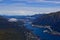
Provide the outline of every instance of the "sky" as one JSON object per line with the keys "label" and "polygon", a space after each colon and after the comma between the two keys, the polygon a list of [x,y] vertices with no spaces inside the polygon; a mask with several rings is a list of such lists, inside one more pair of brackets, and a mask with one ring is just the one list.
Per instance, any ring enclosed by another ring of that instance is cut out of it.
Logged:
{"label": "sky", "polygon": [[53,12],[60,11],[60,0],[0,0],[0,15],[29,15],[40,14]]}

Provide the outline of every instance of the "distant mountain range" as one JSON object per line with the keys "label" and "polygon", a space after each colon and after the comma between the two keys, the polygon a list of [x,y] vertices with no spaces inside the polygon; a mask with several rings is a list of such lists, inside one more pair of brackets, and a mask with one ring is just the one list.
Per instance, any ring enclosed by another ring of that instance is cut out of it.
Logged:
{"label": "distant mountain range", "polygon": [[[14,35],[15,35],[14,40],[15,40],[15,37],[17,38],[18,37],[18,39],[21,39],[21,40],[26,40],[26,38],[23,37],[27,37],[25,36],[24,32],[26,32],[27,34],[28,30],[25,28],[25,26],[24,26],[24,21],[22,21],[20,19],[24,19],[27,22],[26,19],[28,20],[29,22],[32,22],[33,25],[41,25],[44,26],[47,25],[47,26],[51,26],[52,29],[55,31],[57,31],[60,32],[60,11],[57,12],[49,13],[49,14],[36,14],[36,15],[32,15],[32,16],[0,16],[0,33],[4,32],[4,35],[8,34],[8,36],[10,36],[9,34],[11,34],[11,36],[13,38]],[[18,21],[15,22],[13,21],[13,22],[10,22],[8,20],[12,18],[12,19],[15,19],[16,20],[16,19],[19,19]],[[29,32],[30,34],[31,32]],[[12,35],[14,33],[14,35]],[[17,18],[15,19],[15,18]],[[15,34],[15,33],[17,33]],[[1,34],[1,35],[3,35]],[[22,35],[24,35],[22,36]],[[17,36],[17,37],[16,36]],[[35,37],[35,36],[34,36]],[[24,38],[24,39],[23,38]],[[7,39],[6,39],[7,40]],[[11,39],[12,40],[12,39]],[[16,40],[17,40],[17,39]]]}
{"label": "distant mountain range", "polygon": [[[31,16],[0,16],[0,27],[1,25],[0,29],[2,26],[2,28],[6,27],[12,27],[17,26],[17,24],[19,21],[15,23],[10,23],[8,22],[8,18],[12,18],[23,19],[28,19],[33,23],[31,24],[38,25],[49,25],[53,27],[50,27],[54,30],[59,31],[60,33],[60,28],[59,30],[60,26],[60,11],[56,12],[54,12],[47,14],[38,14]],[[11,26],[9,26],[9,25],[10,25]]]}
{"label": "distant mountain range", "polygon": [[[24,23],[23,21],[19,20],[18,21],[12,21],[11,23],[10,21],[7,21],[12,18],[12,20],[13,20],[15,17],[16,19],[26,19],[25,16],[22,16],[20,17],[20,16],[0,16],[0,33],[1,35],[0,35],[0,40],[26,40],[29,39],[29,40],[34,40],[34,39],[31,39],[31,37],[38,37],[33,34],[31,31],[25,28]],[[29,38],[26,37],[30,36]],[[37,38],[35,38],[37,40]],[[30,39],[29,38],[30,38]]]}

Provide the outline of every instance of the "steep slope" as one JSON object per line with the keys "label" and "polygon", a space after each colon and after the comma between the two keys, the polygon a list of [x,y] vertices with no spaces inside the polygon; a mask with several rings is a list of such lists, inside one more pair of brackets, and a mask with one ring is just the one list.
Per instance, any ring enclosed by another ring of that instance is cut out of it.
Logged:
{"label": "steep slope", "polygon": [[[24,31],[26,31],[24,27],[24,23],[21,21],[13,22],[9,22],[8,19],[4,18],[5,17],[0,16],[0,32],[1,36],[0,34],[0,40],[26,40],[25,37]],[[17,26],[20,25],[21,24],[21,26]],[[19,25],[19,23],[20,23],[20,24]]]}
{"label": "steep slope", "polygon": [[[36,36],[29,30],[25,28],[24,23],[24,22],[20,20],[16,21],[8,21],[8,19],[7,19],[2,16],[0,16],[0,40],[35,40],[33,39],[38,40],[38,38],[36,38]],[[32,38],[33,37],[35,38]]]}
{"label": "steep slope", "polygon": [[43,25],[43,26],[47,25],[51,26],[52,29],[56,31],[59,31],[60,33],[60,11],[56,12],[55,12],[43,15],[42,17],[38,18],[34,21],[33,20],[32,24],[37,25]]}

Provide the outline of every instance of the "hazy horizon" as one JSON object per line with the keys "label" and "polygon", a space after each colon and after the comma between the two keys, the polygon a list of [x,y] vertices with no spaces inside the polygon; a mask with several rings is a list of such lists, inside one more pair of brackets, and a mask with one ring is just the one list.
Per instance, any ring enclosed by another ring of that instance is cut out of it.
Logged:
{"label": "hazy horizon", "polygon": [[44,13],[48,13],[53,12],[60,11],[60,0],[0,0],[0,15],[32,15],[42,13],[40,14]]}

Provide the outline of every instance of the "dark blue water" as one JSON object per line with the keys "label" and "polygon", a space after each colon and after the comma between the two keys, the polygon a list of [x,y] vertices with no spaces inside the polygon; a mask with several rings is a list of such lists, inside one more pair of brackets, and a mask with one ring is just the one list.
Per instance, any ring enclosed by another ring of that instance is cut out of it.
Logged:
{"label": "dark blue water", "polygon": [[41,40],[60,40],[60,36],[56,35],[48,34],[49,33],[45,33],[42,31],[46,29],[40,28],[32,27],[32,25],[27,22],[28,23],[25,23],[26,28],[32,31],[35,35],[40,37]]}

